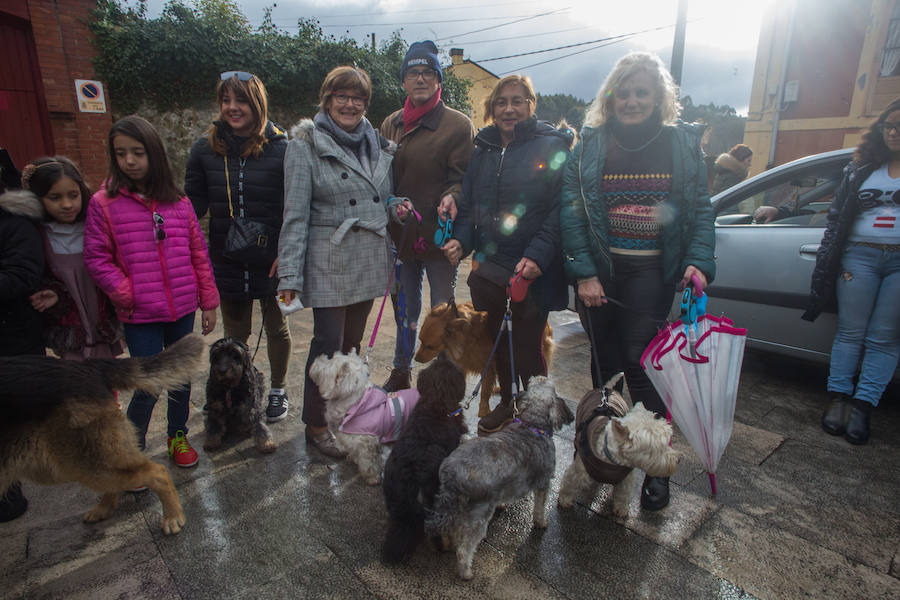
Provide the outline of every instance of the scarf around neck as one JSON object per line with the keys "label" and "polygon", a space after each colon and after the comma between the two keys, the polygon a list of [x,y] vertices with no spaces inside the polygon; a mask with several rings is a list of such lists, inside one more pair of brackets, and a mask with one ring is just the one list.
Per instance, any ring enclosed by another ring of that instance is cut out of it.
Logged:
{"label": "scarf around neck", "polygon": [[374,168],[378,161],[380,150],[378,135],[368,120],[364,116],[353,132],[348,132],[335,123],[328,113],[320,110],[315,116],[313,120],[317,128],[325,132],[351,157],[355,158],[365,172],[372,176],[374,172]]}
{"label": "scarf around neck", "polygon": [[442,88],[440,86],[429,100],[422,105],[417,107],[412,102],[408,95],[403,108],[402,117],[404,125],[404,132],[408,132],[416,126],[423,117],[436,107],[441,98],[441,92]]}

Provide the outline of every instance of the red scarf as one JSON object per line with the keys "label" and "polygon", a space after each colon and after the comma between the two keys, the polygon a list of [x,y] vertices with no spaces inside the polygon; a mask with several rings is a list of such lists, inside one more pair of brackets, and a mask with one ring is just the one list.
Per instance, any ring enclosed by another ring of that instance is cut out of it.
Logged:
{"label": "red scarf", "polygon": [[405,129],[405,133],[413,129],[423,117],[435,107],[441,98],[441,86],[436,92],[427,102],[420,106],[415,107],[408,95],[404,105],[402,116]]}

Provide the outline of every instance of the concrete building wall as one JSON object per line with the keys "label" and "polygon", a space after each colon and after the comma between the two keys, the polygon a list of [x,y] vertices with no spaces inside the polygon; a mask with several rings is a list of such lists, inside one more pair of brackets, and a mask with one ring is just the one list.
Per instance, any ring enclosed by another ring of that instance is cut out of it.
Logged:
{"label": "concrete building wall", "polygon": [[[862,132],[891,100],[900,96],[900,76],[879,76],[891,17],[899,0],[856,0],[852,2],[822,2],[818,0],[794,0],[773,5],[762,25],[744,139],[755,151],[750,174],[758,173],[770,165],[782,164],[808,154],[857,145]],[[788,92],[788,102],[778,103],[778,94],[782,79]],[[796,89],[796,100],[790,98],[791,88]]]}
{"label": "concrete building wall", "polygon": [[447,67],[457,77],[470,80],[473,84],[468,93],[468,99],[472,108],[469,116],[477,130],[487,125],[483,109],[484,101],[491,93],[499,78],[476,63],[463,59],[463,49],[451,49],[451,65]]}

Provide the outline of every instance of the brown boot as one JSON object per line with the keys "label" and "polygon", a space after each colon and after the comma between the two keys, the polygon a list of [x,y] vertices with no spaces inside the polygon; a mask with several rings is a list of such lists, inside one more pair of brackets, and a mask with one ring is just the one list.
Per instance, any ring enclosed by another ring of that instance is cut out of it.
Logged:
{"label": "brown boot", "polygon": [[479,432],[486,433],[492,433],[500,430],[513,419],[513,410],[511,400],[501,400],[501,402],[489,413],[479,420],[478,425]]}
{"label": "brown boot", "polygon": [[382,387],[388,393],[411,388],[411,374],[409,369],[403,369],[393,368],[389,377]]}

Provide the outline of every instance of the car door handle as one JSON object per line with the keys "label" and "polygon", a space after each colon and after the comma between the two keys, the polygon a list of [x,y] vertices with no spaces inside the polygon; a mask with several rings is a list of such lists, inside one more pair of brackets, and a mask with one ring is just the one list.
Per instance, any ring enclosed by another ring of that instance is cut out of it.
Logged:
{"label": "car door handle", "polygon": [[800,246],[800,255],[805,258],[815,260],[817,252],[820,248],[820,244],[805,244]]}

